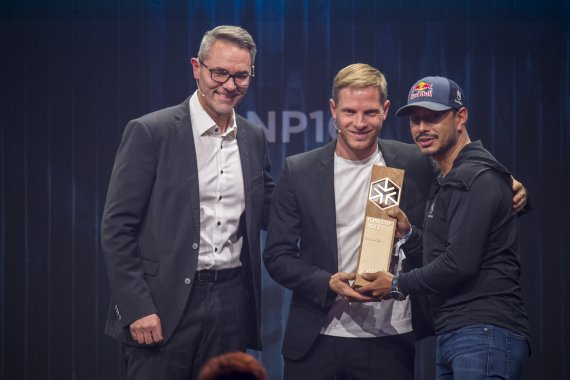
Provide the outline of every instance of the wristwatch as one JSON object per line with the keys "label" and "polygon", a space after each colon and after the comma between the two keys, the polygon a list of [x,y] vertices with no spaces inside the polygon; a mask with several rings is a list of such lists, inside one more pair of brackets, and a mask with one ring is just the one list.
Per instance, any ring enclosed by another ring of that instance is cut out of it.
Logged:
{"label": "wristwatch", "polygon": [[390,293],[391,298],[397,301],[402,301],[406,299],[406,295],[401,291],[398,285],[398,279],[399,275],[395,275],[397,276],[394,276],[392,281]]}

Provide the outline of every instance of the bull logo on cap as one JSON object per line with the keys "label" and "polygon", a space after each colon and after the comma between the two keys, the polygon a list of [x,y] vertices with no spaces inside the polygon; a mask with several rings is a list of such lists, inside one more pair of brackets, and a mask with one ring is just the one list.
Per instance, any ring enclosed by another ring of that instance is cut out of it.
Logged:
{"label": "bull logo on cap", "polygon": [[413,86],[410,92],[410,100],[419,97],[432,97],[432,94],[433,84],[422,81],[417,84]]}

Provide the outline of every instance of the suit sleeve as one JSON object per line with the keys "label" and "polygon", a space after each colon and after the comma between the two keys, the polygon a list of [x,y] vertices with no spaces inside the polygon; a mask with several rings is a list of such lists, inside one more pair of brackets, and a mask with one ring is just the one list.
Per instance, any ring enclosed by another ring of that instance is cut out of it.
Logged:
{"label": "suit sleeve", "polygon": [[101,228],[101,241],[109,278],[112,295],[120,312],[124,327],[140,318],[157,312],[148,287],[144,279],[137,238],[143,224],[155,178],[157,158],[153,145],[152,136],[147,126],[136,121],[131,121],[126,128],[116,156],[108,190]]}
{"label": "suit sleeve", "polygon": [[[329,281],[332,274],[316,265],[311,264],[307,259],[302,257],[303,253],[299,248],[299,241],[302,237],[302,212],[299,205],[294,184],[294,175],[291,171],[290,163],[288,159],[284,168],[273,195],[266,245],[263,255],[264,262],[271,277],[281,285],[293,291],[297,295],[302,295],[313,302],[325,307],[334,300],[335,296],[329,289]],[[306,237],[308,246],[312,237]]]}

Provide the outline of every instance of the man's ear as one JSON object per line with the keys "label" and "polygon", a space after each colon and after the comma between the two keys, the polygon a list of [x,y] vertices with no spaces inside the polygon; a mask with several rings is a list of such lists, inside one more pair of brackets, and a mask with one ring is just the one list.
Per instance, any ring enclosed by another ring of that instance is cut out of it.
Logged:
{"label": "man's ear", "polygon": [[467,108],[463,107],[456,112],[456,113],[455,117],[457,122],[458,128],[464,129],[466,127],[468,119],[468,112]]}
{"label": "man's ear", "polygon": [[192,66],[193,74],[195,80],[198,80],[199,78],[200,64],[197,58],[192,58],[191,57],[190,62]]}
{"label": "man's ear", "polygon": [[336,120],[336,107],[335,103],[333,99],[329,99],[329,104],[332,118]]}

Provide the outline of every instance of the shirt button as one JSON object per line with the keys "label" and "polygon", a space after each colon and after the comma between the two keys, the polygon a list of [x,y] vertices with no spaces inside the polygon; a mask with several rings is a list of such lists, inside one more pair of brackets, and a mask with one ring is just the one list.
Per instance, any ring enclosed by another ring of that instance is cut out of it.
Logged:
{"label": "shirt button", "polygon": [[222,196],[220,194],[219,199],[220,200],[222,200]]}
{"label": "shirt button", "polygon": [[217,225],[220,226],[221,224],[220,220],[219,222],[218,220]]}
{"label": "shirt button", "polygon": [[194,250],[198,249],[198,244],[197,243],[193,243],[192,247]]}
{"label": "shirt button", "polygon": [[191,279],[189,278],[185,278],[184,281],[185,284],[188,285],[191,283]]}
{"label": "shirt button", "polygon": [[223,174],[223,170],[221,170],[220,173]]}
{"label": "shirt button", "polygon": [[217,246],[214,251],[217,252],[218,250]]}

